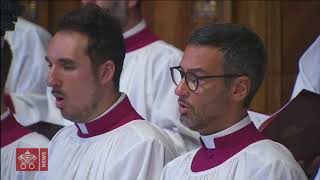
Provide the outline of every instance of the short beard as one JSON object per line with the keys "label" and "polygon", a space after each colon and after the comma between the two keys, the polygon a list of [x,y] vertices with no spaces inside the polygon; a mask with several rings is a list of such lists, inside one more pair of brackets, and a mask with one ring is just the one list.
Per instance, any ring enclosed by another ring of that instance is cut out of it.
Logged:
{"label": "short beard", "polygon": [[190,109],[191,112],[189,113],[181,114],[180,116],[180,120],[183,125],[190,129],[195,131],[199,125],[198,122],[199,124],[199,116],[196,114],[198,113],[193,110],[195,109]]}
{"label": "short beard", "polygon": [[73,114],[68,114],[70,115],[64,114],[61,110],[61,113],[64,118],[76,123],[84,123],[94,119],[88,119],[94,112],[97,108],[102,98],[102,92],[99,92],[98,87],[99,87],[98,80],[99,80],[98,73],[94,73],[99,71],[94,71],[93,73],[95,84],[95,88],[91,94],[91,103],[86,106],[82,108],[78,108],[74,111],[79,113]]}
{"label": "short beard", "polygon": [[205,117],[201,116],[204,114],[201,112],[195,112],[194,109],[191,109],[191,113],[181,114],[180,116],[180,120],[183,125],[190,129],[194,131],[198,131],[203,128],[204,128],[204,125],[209,123],[205,123],[206,120]]}
{"label": "short beard", "polygon": [[100,97],[97,92],[96,90],[92,95],[92,102],[86,106],[85,107],[76,109],[75,111],[79,113],[73,114],[64,114],[61,110],[62,115],[64,118],[76,123],[84,123],[89,121],[93,119],[88,119],[94,112],[97,108],[99,103]]}

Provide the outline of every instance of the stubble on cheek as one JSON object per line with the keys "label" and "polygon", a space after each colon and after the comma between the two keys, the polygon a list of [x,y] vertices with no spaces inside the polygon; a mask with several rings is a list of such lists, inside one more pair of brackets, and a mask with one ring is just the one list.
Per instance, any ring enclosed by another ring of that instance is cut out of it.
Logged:
{"label": "stubble on cheek", "polygon": [[195,113],[193,108],[192,108],[186,113],[184,113],[180,115],[180,122],[185,126],[192,130],[194,130],[197,125],[196,119],[198,118],[195,117]]}

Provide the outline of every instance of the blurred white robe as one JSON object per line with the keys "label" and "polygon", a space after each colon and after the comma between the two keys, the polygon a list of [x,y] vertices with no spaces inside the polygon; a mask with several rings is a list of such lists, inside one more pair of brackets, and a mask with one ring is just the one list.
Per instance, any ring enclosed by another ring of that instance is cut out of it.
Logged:
{"label": "blurred white robe", "polygon": [[171,78],[169,67],[178,66],[182,57],[182,52],[171,45],[161,40],[146,27],[145,21],[141,21],[141,22],[128,31],[124,33],[124,35],[126,46],[126,55],[120,81],[120,91],[127,94],[133,106],[142,117],[154,124],[166,130],[175,143],[178,148],[180,153],[193,149],[199,146],[197,142],[199,135],[185,127],[180,122],[180,114],[178,110],[178,98],[174,93],[176,87]]}
{"label": "blurred white robe", "polygon": [[[45,61],[46,52],[51,35],[46,30],[39,26],[22,18],[19,17],[16,22],[14,31],[6,31],[5,38],[9,43],[13,53],[13,57],[5,87],[6,92],[12,94],[14,103],[18,104],[16,113],[18,121],[26,126],[36,123],[40,121],[46,120],[47,114],[46,82],[48,69],[47,63]],[[26,116],[30,118],[22,118]]]}
{"label": "blurred white robe", "polygon": [[297,96],[302,89],[305,89],[315,93],[320,94],[320,37],[319,35],[313,44],[306,50],[306,51],[300,59],[299,62],[299,73],[297,77],[293,91],[291,98],[292,99]]}
{"label": "blurred white robe", "polygon": [[315,180],[320,180],[320,166],[317,171],[317,173],[314,179]]}
{"label": "blurred white robe", "polygon": [[248,114],[252,122],[253,122],[257,129],[259,129],[259,128],[267,119],[271,117],[270,115],[267,115],[259,112],[248,110]]}

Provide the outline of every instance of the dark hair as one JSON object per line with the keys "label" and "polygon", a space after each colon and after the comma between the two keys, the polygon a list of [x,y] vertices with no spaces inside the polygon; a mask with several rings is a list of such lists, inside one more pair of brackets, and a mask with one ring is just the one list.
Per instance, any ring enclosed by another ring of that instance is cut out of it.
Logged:
{"label": "dark hair", "polygon": [[9,44],[5,39],[4,42],[2,49],[1,47],[1,94],[5,93],[4,92],[4,88],[5,88],[6,81],[9,71],[12,59],[12,52]]}
{"label": "dark hair", "polygon": [[23,14],[23,13],[25,9],[23,5],[20,5],[18,1],[16,0],[1,0],[1,37],[4,36],[6,31],[13,31],[15,27],[15,22],[17,22],[17,17]]}
{"label": "dark hair", "polygon": [[[249,29],[241,25],[233,24],[210,24],[192,32],[187,42],[188,44],[193,45],[201,45],[208,46],[220,49],[224,54],[224,69],[225,73],[232,73],[243,74],[249,77],[251,83],[251,87],[248,95],[244,101],[244,106],[247,107],[249,106],[252,100],[258,89],[261,85],[265,75],[267,62],[266,51],[263,45],[262,41],[259,36]],[[225,85],[228,87],[231,83],[233,79],[225,78]]]}
{"label": "dark hair", "polygon": [[93,66],[93,70],[96,71],[98,67],[106,61],[111,60],[115,65],[115,73],[113,79],[115,87],[118,91],[119,87],[120,75],[122,71],[122,68],[125,55],[125,47],[124,40],[122,34],[122,30],[119,22],[108,13],[108,12],[97,6],[92,4],[83,6],[79,9],[70,12],[63,16],[58,25],[57,31],[62,31],[67,30],[76,31],[85,34],[88,38],[88,46],[86,52],[91,60]]}

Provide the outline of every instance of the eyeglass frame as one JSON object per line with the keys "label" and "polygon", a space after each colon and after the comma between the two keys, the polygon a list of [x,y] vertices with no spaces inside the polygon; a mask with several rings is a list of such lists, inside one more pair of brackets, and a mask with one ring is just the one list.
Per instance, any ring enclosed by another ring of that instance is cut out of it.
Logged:
{"label": "eyeglass frame", "polygon": [[[175,67],[170,67],[171,76],[172,80],[177,87],[184,78],[189,90],[193,91],[193,92],[197,90],[199,85],[200,80],[202,80],[212,78],[222,78],[220,77],[227,78],[231,78],[245,76],[247,75],[243,74],[231,74],[217,75],[203,76],[199,76],[191,72],[184,72],[181,67],[182,66],[173,66]],[[196,80],[196,83],[195,90],[191,89],[188,82],[190,82],[189,81],[185,79],[185,78],[187,74],[192,74],[192,76],[194,76]],[[181,81],[177,84],[174,79],[174,71],[175,69],[179,71],[181,76]]]}

